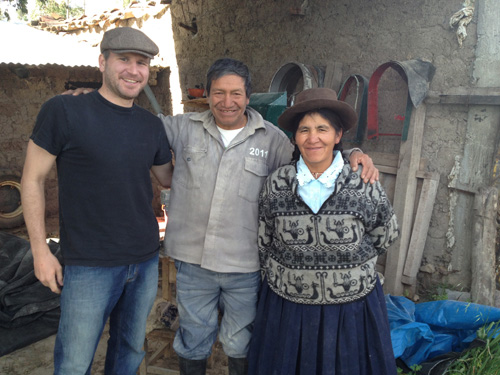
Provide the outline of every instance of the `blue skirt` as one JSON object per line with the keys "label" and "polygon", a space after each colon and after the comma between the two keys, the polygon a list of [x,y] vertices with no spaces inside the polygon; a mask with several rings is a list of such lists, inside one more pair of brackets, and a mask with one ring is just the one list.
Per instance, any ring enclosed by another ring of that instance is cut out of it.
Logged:
{"label": "blue skirt", "polygon": [[375,289],[363,299],[349,303],[337,305],[309,305],[293,303],[280,297],[270,289],[266,280],[264,280],[259,300],[258,309],[248,355],[250,375],[396,375],[397,371],[392,346],[386,304],[381,284],[378,280]]}

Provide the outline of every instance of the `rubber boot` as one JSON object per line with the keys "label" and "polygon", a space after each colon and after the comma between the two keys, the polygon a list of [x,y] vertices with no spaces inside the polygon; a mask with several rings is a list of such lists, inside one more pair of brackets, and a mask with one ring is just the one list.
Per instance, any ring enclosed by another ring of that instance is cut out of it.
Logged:
{"label": "rubber boot", "polygon": [[197,360],[192,360],[184,358],[179,356],[179,363],[180,375],[205,375],[206,369],[207,359]]}
{"label": "rubber boot", "polygon": [[247,358],[238,358],[228,357],[228,363],[229,375],[247,375],[248,371],[248,363]]}

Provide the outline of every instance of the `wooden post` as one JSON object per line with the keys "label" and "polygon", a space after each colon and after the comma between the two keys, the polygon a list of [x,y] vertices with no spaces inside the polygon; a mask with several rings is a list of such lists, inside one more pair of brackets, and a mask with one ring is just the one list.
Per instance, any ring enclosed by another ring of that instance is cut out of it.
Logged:
{"label": "wooden post", "polygon": [[431,218],[439,183],[440,175],[436,172],[418,172],[417,177],[424,179],[420,196],[416,215],[410,242],[405,263],[402,280],[403,283],[410,286],[410,291],[413,296],[415,294],[417,279],[417,274],[421,264]]}
{"label": "wooden post", "polygon": [[498,195],[498,190],[494,186],[486,189],[482,189],[475,195],[474,204],[474,223],[473,232],[474,244],[472,250],[472,272],[471,295],[473,302],[494,307],[496,286],[495,277],[495,250],[496,228],[496,222]]}
{"label": "wooden post", "polygon": [[385,270],[384,292],[399,296],[403,293],[402,274],[411,237],[417,184],[417,179],[416,174],[419,169],[421,154],[423,134],[426,111],[426,107],[423,102],[420,106],[413,110],[410,121],[408,139],[401,142],[399,163],[394,196],[394,208],[400,229],[400,238],[388,249]]}

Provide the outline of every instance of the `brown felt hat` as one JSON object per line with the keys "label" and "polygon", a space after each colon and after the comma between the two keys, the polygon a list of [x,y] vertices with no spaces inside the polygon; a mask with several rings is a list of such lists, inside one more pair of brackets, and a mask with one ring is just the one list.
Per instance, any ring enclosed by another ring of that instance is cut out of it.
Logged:
{"label": "brown felt hat", "polygon": [[101,53],[107,50],[109,50],[115,53],[136,53],[151,58],[158,54],[159,50],[158,46],[145,34],[141,31],[130,27],[119,27],[106,31],[101,42],[100,47]]}
{"label": "brown felt hat", "polygon": [[341,121],[340,125],[344,132],[350,129],[356,124],[358,117],[353,108],[348,103],[337,100],[337,94],[334,90],[327,88],[314,88],[310,89],[307,89],[296,95],[294,105],[285,110],[278,119],[278,123],[281,128],[290,131],[294,131],[293,126],[293,121],[294,117],[302,113],[323,108],[329,109],[336,113],[339,117]]}

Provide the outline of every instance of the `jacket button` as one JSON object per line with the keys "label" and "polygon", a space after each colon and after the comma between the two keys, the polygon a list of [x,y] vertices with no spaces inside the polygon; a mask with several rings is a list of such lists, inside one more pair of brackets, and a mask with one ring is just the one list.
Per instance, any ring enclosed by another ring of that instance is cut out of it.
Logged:
{"label": "jacket button", "polygon": [[187,159],[188,162],[192,160],[191,159],[189,156]]}

